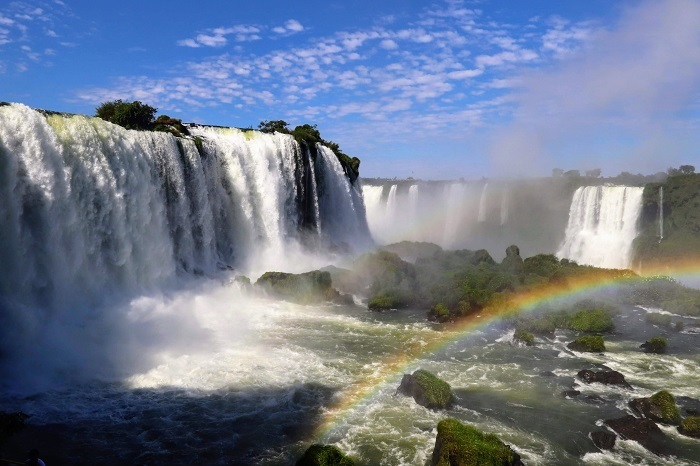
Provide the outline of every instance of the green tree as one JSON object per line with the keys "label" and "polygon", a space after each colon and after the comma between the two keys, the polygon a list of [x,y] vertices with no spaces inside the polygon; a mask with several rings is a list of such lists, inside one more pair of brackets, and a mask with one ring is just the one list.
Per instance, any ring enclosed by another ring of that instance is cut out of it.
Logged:
{"label": "green tree", "polygon": [[147,130],[152,127],[157,109],[138,101],[126,102],[120,99],[113,101],[105,102],[96,108],[96,116],[105,120],[121,126],[128,129]]}
{"label": "green tree", "polygon": [[273,120],[269,121],[264,119],[258,126],[258,128],[261,132],[270,133],[278,132],[288,134],[290,133],[287,122],[283,120]]}

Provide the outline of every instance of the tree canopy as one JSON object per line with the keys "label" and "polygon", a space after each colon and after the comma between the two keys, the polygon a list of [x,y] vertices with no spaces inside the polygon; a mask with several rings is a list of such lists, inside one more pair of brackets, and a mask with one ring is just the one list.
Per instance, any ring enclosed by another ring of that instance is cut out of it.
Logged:
{"label": "tree canopy", "polygon": [[105,102],[96,108],[96,116],[105,120],[121,126],[128,129],[145,130],[150,130],[154,122],[157,109],[139,101],[125,102],[119,99],[114,101]]}

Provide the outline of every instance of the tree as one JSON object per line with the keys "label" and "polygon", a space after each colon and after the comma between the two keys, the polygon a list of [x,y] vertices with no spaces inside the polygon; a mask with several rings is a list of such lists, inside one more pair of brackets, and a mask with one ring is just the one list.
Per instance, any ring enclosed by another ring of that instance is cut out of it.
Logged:
{"label": "tree", "polygon": [[587,178],[588,177],[597,178],[601,176],[602,170],[599,168],[594,168],[596,169],[588,170],[585,173]]}
{"label": "tree", "polygon": [[552,170],[552,177],[554,178],[558,178],[563,176],[564,172],[564,170],[559,168],[555,168],[553,169]]}
{"label": "tree", "polygon": [[278,132],[287,134],[291,133],[288,127],[288,123],[283,120],[273,120],[269,121],[265,120],[258,125],[258,129],[262,132],[267,133],[271,133]]}
{"label": "tree", "polygon": [[691,165],[681,165],[678,170],[681,174],[694,174],[695,172],[695,167]]}
{"label": "tree", "polygon": [[125,102],[120,99],[113,101],[105,102],[96,108],[96,116],[105,120],[121,126],[128,129],[147,130],[152,127],[157,109],[148,105],[146,105],[139,101],[129,102]]}
{"label": "tree", "polygon": [[564,176],[569,177],[580,177],[580,171],[576,169],[572,169],[565,172],[564,171]]}

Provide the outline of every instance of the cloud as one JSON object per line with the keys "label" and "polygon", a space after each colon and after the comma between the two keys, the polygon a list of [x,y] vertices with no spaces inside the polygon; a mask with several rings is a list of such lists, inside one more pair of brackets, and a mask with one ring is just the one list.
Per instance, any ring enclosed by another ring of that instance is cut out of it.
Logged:
{"label": "cloud", "polygon": [[[637,171],[644,166],[654,170],[680,156],[680,149],[699,145],[697,125],[687,125],[687,114],[696,112],[700,94],[700,11],[700,3],[694,0],[644,1],[625,10],[614,28],[594,31],[585,47],[549,67],[524,73],[520,77],[520,86],[514,97],[516,108],[512,125],[495,134],[491,152],[497,165],[518,168],[514,160],[524,160],[525,166],[536,167],[535,158],[544,163],[555,163],[564,153],[571,157],[564,161],[574,167],[584,168],[592,164],[616,166],[638,161]],[[664,140],[667,147],[678,149],[664,153],[662,162],[657,154],[655,162],[649,155],[649,147],[664,147]],[[627,148],[614,153],[620,160],[612,160],[610,151],[600,150],[601,146]],[[529,152],[534,160],[527,160],[520,157],[524,150]]]}
{"label": "cloud", "polygon": [[303,25],[298,21],[294,19],[291,19],[285,22],[284,26],[276,27],[272,29],[274,33],[281,34],[292,34],[300,32],[305,29]]}
{"label": "cloud", "polygon": [[262,38],[259,34],[263,31],[260,27],[247,25],[236,25],[231,27],[219,27],[210,29],[205,32],[199,34],[194,38],[189,38],[176,41],[177,45],[191,48],[208,47],[218,48],[227,45],[229,38],[228,36],[232,36],[233,41],[238,42],[245,42],[259,40]]}

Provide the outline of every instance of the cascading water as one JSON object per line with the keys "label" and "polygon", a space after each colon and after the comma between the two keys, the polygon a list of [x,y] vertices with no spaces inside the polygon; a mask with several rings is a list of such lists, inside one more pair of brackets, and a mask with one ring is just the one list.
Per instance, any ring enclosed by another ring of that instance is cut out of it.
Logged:
{"label": "cascading water", "polygon": [[637,223],[641,207],[643,188],[637,187],[590,186],[578,188],[575,192],[571,204],[568,223],[564,240],[556,255],[562,258],[566,258],[584,264],[607,268],[626,268],[630,266],[633,239],[637,236]]}
{"label": "cascading water", "polygon": [[[112,318],[98,308],[108,301],[157,291],[184,277],[213,276],[228,268],[246,271],[278,270],[303,271],[310,266],[308,246],[358,250],[371,244],[359,182],[351,183],[334,153],[325,147],[303,148],[289,135],[245,132],[235,129],[192,127],[190,132],[204,141],[201,155],[192,139],[178,139],[167,133],[130,131],[96,118],[44,114],[14,103],[0,107],[0,304],[1,350],[5,364],[14,355],[36,353],[35,346],[49,352],[71,345],[75,354],[85,350],[76,344],[87,321],[98,340],[96,329]],[[43,337],[48,331],[54,335],[49,341]],[[64,365],[71,365],[71,358],[66,356]],[[293,259],[296,252],[304,261]],[[52,347],[35,344],[40,340]]]}
{"label": "cascading water", "polygon": [[663,201],[664,203],[663,196],[663,186],[661,186],[659,190],[659,242],[663,241],[664,235],[664,231],[663,224],[664,220]]}
{"label": "cascading water", "polygon": [[486,221],[486,204],[487,196],[488,182],[483,186],[479,202],[478,221],[482,223]]}
{"label": "cascading water", "polygon": [[506,224],[508,220],[509,213],[508,190],[504,189],[502,193],[501,201],[500,214],[500,225],[502,226]]}

